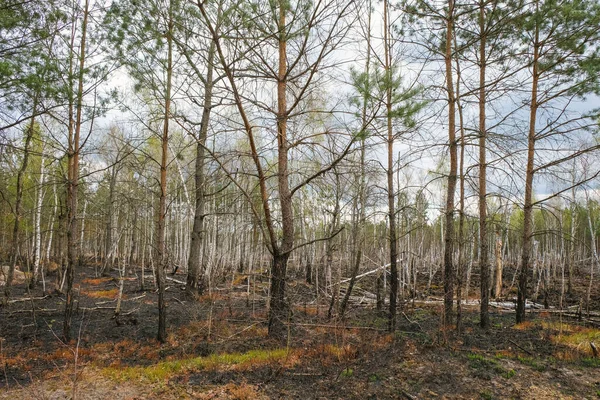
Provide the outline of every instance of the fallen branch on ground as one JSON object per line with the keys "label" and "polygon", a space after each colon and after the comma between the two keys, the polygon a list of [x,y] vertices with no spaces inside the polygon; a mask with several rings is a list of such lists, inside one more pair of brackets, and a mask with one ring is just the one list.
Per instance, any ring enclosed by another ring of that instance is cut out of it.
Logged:
{"label": "fallen branch on ground", "polygon": [[11,304],[21,302],[31,301],[38,300],[42,300],[47,298],[48,297],[50,296],[46,295],[42,297],[32,297],[20,299],[9,300],[8,303]]}

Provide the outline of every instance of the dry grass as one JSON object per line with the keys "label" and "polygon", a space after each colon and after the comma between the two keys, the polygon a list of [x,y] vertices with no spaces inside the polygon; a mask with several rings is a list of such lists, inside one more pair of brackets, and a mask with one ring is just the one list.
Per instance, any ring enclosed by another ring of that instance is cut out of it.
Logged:
{"label": "dry grass", "polygon": [[600,330],[598,329],[570,326],[569,329],[563,329],[562,334],[551,336],[551,340],[556,344],[562,345],[567,347],[567,349],[557,352],[557,358],[569,361],[597,356],[593,353],[592,344],[596,345],[596,349],[600,348]]}
{"label": "dry grass", "polygon": [[514,325],[513,329],[520,330],[528,330],[532,329],[536,325],[534,322],[530,321],[524,321],[524,322]]}
{"label": "dry grass", "polygon": [[112,343],[110,342],[100,343],[93,346],[90,353],[97,355],[97,360],[102,361],[111,360],[111,364],[120,365],[123,359],[135,358],[136,360],[149,361],[155,361],[159,359],[160,347],[156,341],[150,340],[145,344],[128,339],[125,339],[121,341]]}
{"label": "dry grass", "polygon": [[269,398],[261,394],[257,386],[248,384],[248,383],[244,381],[238,384],[232,383],[206,391],[193,397],[202,400],[215,400],[219,399],[236,400],[253,400],[255,399],[260,400]]}
{"label": "dry grass", "polygon": [[83,290],[82,289],[81,294],[91,298],[101,298],[116,299],[118,295],[119,291],[116,287],[115,289],[105,290],[95,291],[91,291]]}
{"label": "dry grass", "polygon": [[83,280],[82,283],[92,285],[98,285],[109,282],[113,280],[113,278],[109,277],[102,277],[98,278],[88,278]]}

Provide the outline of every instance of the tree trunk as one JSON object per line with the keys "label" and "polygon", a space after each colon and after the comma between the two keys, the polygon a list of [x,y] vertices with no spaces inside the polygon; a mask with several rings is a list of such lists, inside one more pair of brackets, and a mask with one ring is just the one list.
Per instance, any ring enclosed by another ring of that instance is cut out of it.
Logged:
{"label": "tree trunk", "polygon": [[195,188],[195,210],[193,226],[191,234],[190,251],[188,262],[188,271],[186,283],[186,293],[190,296],[203,293],[206,286],[204,279],[205,272],[202,265],[202,255],[204,232],[205,206],[205,174],[204,170],[205,160],[205,147],[212,104],[213,78],[215,44],[212,40],[208,52],[208,59],[202,118],[196,151]]}
{"label": "tree trunk", "polygon": [[[333,241],[335,232],[337,231],[340,211],[340,199],[341,195],[340,178],[338,172],[334,170],[335,176],[335,202],[331,223],[328,230],[328,239],[326,245],[326,259],[328,271],[333,269],[333,257],[337,247]],[[340,306],[340,295],[342,272],[341,262],[336,263],[334,276],[332,278],[332,295],[328,313],[328,320],[333,316],[339,316]]]}
{"label": "tree trunk", "polygon": [[521,266],[518,283],[516,318],[516,323],[520,323],[524,321],[525,317],[525,309],[527,294],[528,277],[532,247],[532,219],[533,197],[533,187],[534,167],[536,123],[537,110],[538,106],[537,101],[539,73],[538,75],[539,61],[539,50],[540,46],[539,37],[539,24],[535,29],[532,81],[530,112],[528,138],[527,162],[525,186],[524,211],[523,245],[521,259]]}
{"label": "tree trunk", "polygon": [[[461,333],[462,327],[462,291],[463,279],[465,271],[464,265],[465,255],[465,227],[465,175],[464,170],[466,145],[465,138],[465,130],[460,88],[461,76],[460,61],[457,53],[456,58],[456,68],[457,72],[456,87],[456,104],[459,117],[460,145],[459,178],[460,176],[459,195],[459,221],[457,243],[458,241],[458,262],[456,270],[456,330]],[[455,34],[453,40],[455,47],[458,47]]]}
{"label": "tree trunk", "polygon": [[573,189],[572,202],[570,209],[571,219],[570,233],[569,244],[568,269],[568,280],[567,291],[569,294],[573,294],[573,283],[572,285],[575,259],[575,236],[577,228],[576,212],[576,208],[575,189]]}
{"label": "tree trunk", "polygon": [[396,327],[397,302],[398,294],[397,243],[395,197],[393,178],[394,166],[393,160],[394,144],[394,137],[392,121],[392,91],[391,76],[393,72],[391,62],[391,48],[389,36],[389,7],[388,0],[384,0],[384,42],[385,70],[388,81],[386,89],[387,151],[387,183],[389,238],[390,272],[390,291],[389,314],[389,321],[388,326],[390,331],[394,331]]}
{"label": "tree trunk", "polygon": [[486,128],[486,93],[485,88],[486,80],[486,52],[485,48],[486,44],[485,23],[485,2],[481,0],[479,10],[479,28],[480,32],[479,67],[479,176],[479,240],[480,250],[479,255],[480,277],[480,294],[481,298],[480,309],[480,326],[485,329],[490,328],[489,309],[490,279],[489,274],[490,268],[488,254],[487,195],[487,187],[486,140],[487,135]]}
{"label": "tree trunk", "polygon": [[114,208],[115,198],[115,191],[118,171],[115,163],[111,169],[109,188],[109,194],[106,227],[105,256],[105,258],[99,275],[104,275],[112,270],[115,257],[114,254],[116,247],[114,243],[115,237],[115,212]]}
{"label": "tree trunk", "polygon": [[133,267],[135,263],[138,243],[138,235],[139,237],[137,225],[138,213],[137,209],[132,210],[133,214],[133,220],[131,230],[131,240],[130,251],[128,259],[128,264],[130,271],[134,271]]}
{"label": "tree trunk", "polygon": [[589,281],[586,294],[586,309],[588,317],[589,319],[590,315],[590,304],[592,288],[593,286],[594,270],[598,264],[599,259],[598,254],[596,243],[596,232],[594,224],[592,220],[592,204],[589,198],[589,196],[586,189],[586,198],[588,227],[590,231],[590,245],[592,252],[592,256],[590,268],[590,272]]}
{"label": "tree trunk", "polygon": [[494,290],[493,292],[496,299],[500,298],[502,295],[503,271],[502,248],[503,245],[500,231],[498,229],[496,232],[495,257],[495,262],[494,285]]}
{"label": "tree trunk", "polygon": [[83,17],[80,50],[78,56],[79,60],[78,81],[78,86],[76,94],[76,113],[75,120],[72,119],[72,106],[70,106],[69,117],[69,142],[68,165],[67,208],[67,245],[66,296],[63,326],[63,338],[68,343],[71,338],[71,326],[74,303],[73,285],[74,281],[74,271],[79,259],[78,226],[77,215],[79,172],[80,138],[80,134],[82,122],[85,66],[86,54],[86,39],[89,8],[89,0],[86,0]]}
{"label": "tree trunk", "polygon": [[48,224],[48,239],[46,247],[46,253],[45,257],[46,263],[50,262],[51,249],[53,244],[54,224],[55,219],[57,214],[58,206],[58,201],[56,189],[56,183],[53,183],[53,193],[54,205],[52,214],[50,220]]}
{"label": "tree trunk", "polygon": [[170,111],[171,103],[172,67],[173,29],[174,25],[172,16],[173,10],[173,2],[169,1],[169,16],[167,38],[167,49],[168,53],[167,58],[166,83],[164,105],[164,120],[162,138],[160,172],[160,192],[156,231],[156,258],[157,264],[155,270],[156,282],[158,289],[158,313],[159,311],[157,340],[163,344],[167,339],[166,328],[166,301],[165,297],[166,277],[165,269],[167,265],[165,238],[165,228],[167,185],[167,165]]}
{"label": "tree trunk", "polygon": [[285,338],[287,335],[286,324],[290,317],[290,310],[285,298],[286,273],[288,258],[288,254],[278,254],[273,256],[271,271],[270,296],[268,323],[268,332],[269,336],[277,338]]}
{"label": "tree trunk", "polygon": [[457,179],[457,153],[455,111],[455,105],[456,101],[454,91],[453,80],[452,61],[453,57],[452,43],[454,24],[454,0],[448,0],[448,13],[446,23],[446,37],[445,60],[446,86],[448,98],[448,133],[449,143],[450,165],[448,180],[445,212],[444,263],[444,323],[447,327],[452,324],[453,316],[453,300],[455,275],[453,259],[455,239],[454,218],[454,201]]}
{"label": "tree trunk", "polygon": [[[7,304],[10,297],[11,288],[17,261],[20,255],[20,245],[19,238],[20,228],[23,191],[23,181],[29,160],[29,148],[33,137],[35,126],[35,117],[32,117],[29,127],[26,130],[26,134],[22,164],[17,174],[16,191],[16,196],[14,210],[14,217],[15,219],[13,227],[11,243],[11,248],[13,252],[6,279],[4,294],[3,304]],[[34,111],[33,115],[35,115],[37,100],[34,99]]]}
{"label": "tree trunk", "polygon": [[285,322],[289,317],[285,297],[286,270],[289,254],[293,247],[294,235],[292,200],[288,178],[288,155],[289,145],[287,139],[287,124],[288,116],[286,96],[287,92],[287,49],[286,14],[288,5],[286,1],[279,0],[279,17],[278,70],[277,93],[278,104],[277,117],[278,172],[278,182],[280,209],[282,221],[282,236],[281,245],[279,250],[274,242],[272,279],[271,280],[271,296],[268,325],[269,329],[269,336],[281,338],[286,337]]}
{"label": "tree trunk", "polygon": [[39,277],[42,254],[42,242],[41,225],[42,213],[43,193],[43,189],[45,177],[45,169],[43,151],[42,147],[40,159],[40,173],[39,184],[37,190],[34,224],[34,248],[33,271],[30,283],[30,288],[33,289],[36,285]]}

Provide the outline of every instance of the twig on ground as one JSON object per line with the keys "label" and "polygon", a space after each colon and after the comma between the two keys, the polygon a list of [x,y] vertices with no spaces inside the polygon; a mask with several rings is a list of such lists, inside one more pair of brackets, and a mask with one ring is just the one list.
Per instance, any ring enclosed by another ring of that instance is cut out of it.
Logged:
{"label": "twig on ground", "polygon": [[512,340],[509,340],[509,342],[516,346],[518,348],[530,355],[532,356],[536,356],[533,353],[526,349],[521,346]]}
{"label": "twig on ground", "polygon": [[401,389],[401,392],[404,397],[409,400],[417,400],[417,398],[410,394],[406,391],[403,389]]}
{"label": "twig on ground", "polygon": [[187,283],[180,280],[175,279],[171,277],[167,276],[166,279],[173,282],[184,285]]}

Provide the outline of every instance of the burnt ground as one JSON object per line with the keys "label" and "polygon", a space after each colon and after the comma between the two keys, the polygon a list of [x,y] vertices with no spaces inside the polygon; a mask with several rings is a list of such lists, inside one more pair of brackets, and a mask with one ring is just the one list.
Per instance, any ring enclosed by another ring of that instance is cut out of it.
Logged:
{"label": "burnt ground", "polygon": [[[486,332],[478,328],[478,305],[466,306],[463,333],[440,329],[441,303],[425,299],[404,305],[399,313],[398,330],[392,334],[388,333],[385,314],[378,313],[370,303],[359,304],[356,297],[344,322],[326,320],[328,301],[323,295],[317,307],[314,287],[295,280],[288,287],[293,306],[288,340],[284,343],[267,338],[266,318],[267,278],[258,279],[249,289],[243,275],[220,285],[216,291],[197,300],[185,299],[181,284],[169,280],[167,293],[169,339],[164,345],[156,342],[157,296],[153,290],[140,291],[136,276],[126,277],[121,313],[114,315],[119,284],[118,273],[96,279],[92,266],[80,270],[76,279],[77,309],[73,324],[74,340],[68,344],[60,341],[64,296],[58,292],[45,293],[39,288],[30,293],[24,284],[16,285],[12,293],[12,302],[0,310],[0,399],[60,399],[67,398],[96,399],[261,399],[426,399],[431,398],[480,399],[567,399],[600,398],[600,359],[593,352],[591,342],[600,350],[600,330],[550,310],[533,310],[525,323],[515,327],[513,311],[492,308],[492,328]],[[585,292],[586,281],[578,283],[580,296],[573,296],[572,304]],[[598,302],[598,288],[594,287],[593,300]],[[151,277],[146,286],[153,288]],[[185,280],[181,274],[174,279]]]}

